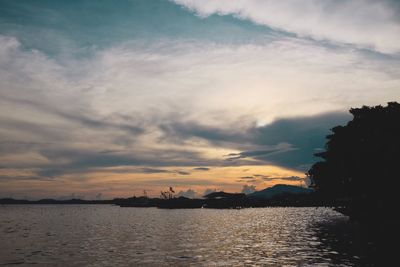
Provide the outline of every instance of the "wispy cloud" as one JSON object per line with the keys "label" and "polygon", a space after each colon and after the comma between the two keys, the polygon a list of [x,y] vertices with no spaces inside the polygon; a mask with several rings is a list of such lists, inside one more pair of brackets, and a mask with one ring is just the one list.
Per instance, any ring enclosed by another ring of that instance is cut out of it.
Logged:
{"label": "wispy cloud", "polygon": [[297,1],[293,0],[276,1],[272,0],[241,0],[237,1],[223,0],[219,1],[207,0],[172,0],[203,17],[209,16],[213,14],[224,15],[232,15],[238,18],[251,21],[255,23],[297,35],[301,37],[309,37],[318,40],[325,40],[345,45],[352,44],[357,47],[370,49],[385,53],[400,53],[400,23],[398,19],[400,12],[400,7],[397,1],[386,0],[384,1],[362,0],[339,1],[333,0],[324,1],[312,0]]}
{"label": "wispy cloud", "polygon": [[285,182],[283,183],[290,182],[305,182],[305,177],[295,176],[279,176],[275,177],[267,175],[259,174],[253,174],[255,175],[240,177],[237,182],[252,183],[259,184],[263,182],[281,182],[279,183]]}
{"label": "wispy cloud", "polygon": [[187,189],[186,191],[179,191],[177,195],[179,197],[195,198],[200,197],[197,192],[191,189]]}
{"label": "wispy cloud", "polygon": [[193,170],[198,171],[209,171],[210,169],[211,168],[203,167],[195,167],[197,168],[193,168]]}
{"label": "wispy cloud", "polygon": [[241,192],[247,195],[248,194],[250,194],[256,191],[256,187],[253,185],[243,185],[242,191]]}
{"label": "wispy cloud", "polygon": [[303,181],[305,180],[303,176],[303,178],[298,176],[291,176],[287,177],[262,177],[262,180],[267,181],[272,181],[276,180],[289,181],[295,182],[297,181],[301,182],[299,181]]}

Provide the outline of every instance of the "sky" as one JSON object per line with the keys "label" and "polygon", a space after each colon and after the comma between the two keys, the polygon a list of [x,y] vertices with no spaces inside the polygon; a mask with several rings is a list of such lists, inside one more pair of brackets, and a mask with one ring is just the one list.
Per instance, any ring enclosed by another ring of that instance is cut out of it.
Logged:
{"label": "sky", "polygon": [[351,107],[385,104],[390,101],[398,101],[400,96],[400,5],[399,1],[347,0],[281,0],[119,0],[67,0],[0,0],[0,197],[29,198],[69,198],[102,199],[142,195],[144,190],[153,197],[172,186],[180,195],[194,197],[216,190],[247,193],[281,183],[303,185],[307,169],[318,160],[313,154],[324,149],[325,137],[333,126],[344,124],[352,118],[348,112]]}

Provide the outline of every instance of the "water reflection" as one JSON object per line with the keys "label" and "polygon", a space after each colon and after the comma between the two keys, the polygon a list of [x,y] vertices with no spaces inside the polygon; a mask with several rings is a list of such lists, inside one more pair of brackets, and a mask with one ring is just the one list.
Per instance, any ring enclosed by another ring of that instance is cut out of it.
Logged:
{"label": "water reflection", "polygon": [[397,253],[397,246],[399,235],[397,225],[393,225],[389,222],[379,222],[379,225],[363,225],[354,221],[350,221],[344,217],[328,222],[315,224],[316,235],[321,242],[319,248],[322,251],[329,251],[328,255],[332,263],[338,265],[342,264],[360,266],[392,266],[394,262],[398,262]]}
{"label": "water reflection", "polygon": [[146,266],[188,265],[225,266],[249,265],[270,266],[283,265],[288,266],[311,265],[322,265],[353,266],[364,263],[369,251],[368,242],[359,236],[355,226],[347,223],[347,218],[329,209],[321,208],[268,208],[233,210],[211,210],[207,209],[185,210],[163,210],[152,208],[121,208],[113,206],[85,205],[81,206],[0,206],[0,240],[0,264],[36,264],[54,266],[80,266],[84,265],[129,266],[135,265]]}

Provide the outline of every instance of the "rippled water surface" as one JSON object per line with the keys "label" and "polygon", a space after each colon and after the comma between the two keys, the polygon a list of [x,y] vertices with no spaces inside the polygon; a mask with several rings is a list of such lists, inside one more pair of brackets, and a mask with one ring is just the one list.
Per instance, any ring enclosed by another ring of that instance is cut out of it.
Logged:
{"label": "rippled water surface", "polygon": [[249,265],[272,266],[327,265],[348,266],[357,265],[357,250],[353,255],[335,251],[335,238],[326,233],[320,225],[344,222],[347,218],[329,209],[321,208],[265,208],[234,210],[195,209],[191,210],[165,210],[153,208],[121,208],[116,206],[98,205],[0,205],[0,265],[35,264],[42,266],[170,266],[236,266]]}

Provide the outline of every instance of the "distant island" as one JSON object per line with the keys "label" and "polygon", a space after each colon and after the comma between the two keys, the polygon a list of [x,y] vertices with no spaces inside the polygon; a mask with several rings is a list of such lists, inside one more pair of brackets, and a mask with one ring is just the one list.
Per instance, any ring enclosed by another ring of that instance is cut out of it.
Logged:
{"label": "distant island", "polygon": [[185,208],[206,208],[229,209],[233,209],[255,207],[261,207],[314,206],[319,206],[324,203],[321,202],[312,189],[289,185],[280,184],[246,195],[242,193],[213,192],[204,196],[203,198],[196,199],[192,199],[184,197],[178,197],[172,194],[172,188],[162,193],[159,198],[152,198],[145,196],[125,198],[117,198],[110,200],[90,200],[74,199],[66,200],[44,199],[35,201],[31,200],[21,200],[9,198],[0,199],[0,204],[113,204],[122,207],[152,207],[172,209]]}
{"label": "distant island", "polygon": [[94,200],[74,199],[61,200],[55,199],[50,199],[30,200],[21,199],[7,198],[4,198],[0,199],[0,205],[22,204],[115,204],[113,200]]}

